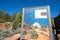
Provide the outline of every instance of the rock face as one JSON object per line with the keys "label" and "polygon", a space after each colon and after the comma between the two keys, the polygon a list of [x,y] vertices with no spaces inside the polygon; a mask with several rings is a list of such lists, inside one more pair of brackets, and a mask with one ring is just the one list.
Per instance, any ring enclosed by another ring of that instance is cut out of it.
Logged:
{"label": "rock face", "polygon": [[11,22],[7,22],[7,29],[12,29],[12,23]]}
{"label": "rock face", "polygon": [[0,30],[4,29],[5,27],[5,23],[0,23]]}
{"label": "rock face", "polygon": [[39,36],[37,36],[39,37],[35,39],[38,40],[50,40],[49,32],[46,31],[50,31],[48,29],[45,31],[37,29],[35,30]]}
{"label": "rock face", "polygon": [[2,30],[6,28],[8,29],[12,29],[12,23],[11,22],[7,22],[7,27],[5,23],[6,22],[2,22],[1,24],[0,22],[0,30]]}

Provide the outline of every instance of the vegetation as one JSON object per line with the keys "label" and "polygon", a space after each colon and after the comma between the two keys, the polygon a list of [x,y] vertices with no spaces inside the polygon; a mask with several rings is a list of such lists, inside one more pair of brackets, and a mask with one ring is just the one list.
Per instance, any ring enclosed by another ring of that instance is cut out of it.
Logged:
{"label": "vegetation", "polygon": [[14,15],[10,15],[4,11],[2,10],[0,10],[0,23],[4,22],[6,27],[7,27],[7,22],[11,22],[12,24],[12,28],[14,29],[4,29],[0,30],[0,40],[6,40],[4,39],[18,33],[21,33],[20,26],[21,28],[22,21],[21,23],[22,17],[22,13],[20,12],[14,13]]}
{"label": "vegetation", "polygon": [[[22,13],[16,13],[14,16],[16,17],[13,17],[13,28],[21,27],[22,21],[21,23],[22,17]],[[14,20],[14,18],[15,18],[15,19]]]}
{"label": "vegetation", "polygon": [[51,18],[51,23],[54,24],[54,18]]}
{"label": "vegetation", "polygon": [[18,12],[20,13],[14,13],[14,15],[12,15],[12,16],[2,10],[0,10],[0,23],[3,22],[12,22],[13,29],[14,28],[21,27],[21,23],[22,17],[22,13]]}
{"label": "vegetation", "polygon": [[38,35],[36,31],[32,29],[31,32],[31,39],[39,38],[38,37]]}
{"label": "vegetation", "polygon": [[27,33],[24,29],[23,31],[23,35],[26,35]]}
{"label": "vegetation", "polygon": [[6,29],[2,29],[4,30],[0,30],[0,40],[5,40],[5,38],[6,38],[18,33],[21,33],[21,31],[18,31],[21,29],[12,30]]}
{"label": "vegetation", "polygon": [[1,10],[0,11],[0,22],[2,22],[5,21],[3,22],[11,21],[11,16],[7,13]]}

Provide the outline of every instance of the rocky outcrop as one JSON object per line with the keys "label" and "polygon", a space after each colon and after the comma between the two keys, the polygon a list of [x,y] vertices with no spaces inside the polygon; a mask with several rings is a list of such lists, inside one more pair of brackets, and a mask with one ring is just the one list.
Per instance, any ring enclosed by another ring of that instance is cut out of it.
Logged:
{"label": "rocky outcrop", "polygon": [[5,23],[0,23],[0,30],[4,29],[5,27]]}

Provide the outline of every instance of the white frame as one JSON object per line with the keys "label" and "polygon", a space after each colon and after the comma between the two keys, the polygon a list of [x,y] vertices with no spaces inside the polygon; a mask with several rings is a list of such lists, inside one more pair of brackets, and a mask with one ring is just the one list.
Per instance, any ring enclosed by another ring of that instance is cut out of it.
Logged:
{"label": "white frame", "polygon": [[[49,5],[47,6],[38,6],[43,8],[45,8],[43,7],[47,8],[48,14],[47,14],[49,22],[49,26],[50,30],[49,28],[50,34],[50,40],[53,40],[52,28],[51,21],[50,10],[50,6]],[[22,17],[22,24],[21,31],[21,35],[20,40],[22,40],[22,30],[23,32],[22,28],[23,29],[24,17],[24,9],[23,7],[22,14],[23,12]],[[30,8],[29,6],[28,8]],[[31,8],[32,8],[32,7],[31,6]],[[35,8],[35,7],[34,6],[34,8]]]}

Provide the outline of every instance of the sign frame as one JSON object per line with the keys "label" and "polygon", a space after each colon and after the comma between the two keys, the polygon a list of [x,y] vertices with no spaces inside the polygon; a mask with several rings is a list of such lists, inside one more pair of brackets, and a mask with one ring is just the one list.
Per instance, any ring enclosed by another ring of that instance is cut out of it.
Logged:
{"label": "sign frame", "polygon": [[[52,28],[51,21],[50,10],[50,6],[49,5],[47,6],[39,6],[37,7],[42,7],[42,8],[46,7],[48,12],[47,14],[49,25],[50,36],[50,40],[53,40]],[[24,39],[23,38],[23,28],[24,18],[24,14],[25,8],[37,8],[35,7],[25,7],[24,9],[23,7],[22,14],[23,12],[22,17],[22,24],[21,31],[21,35],[20,40]]]}

